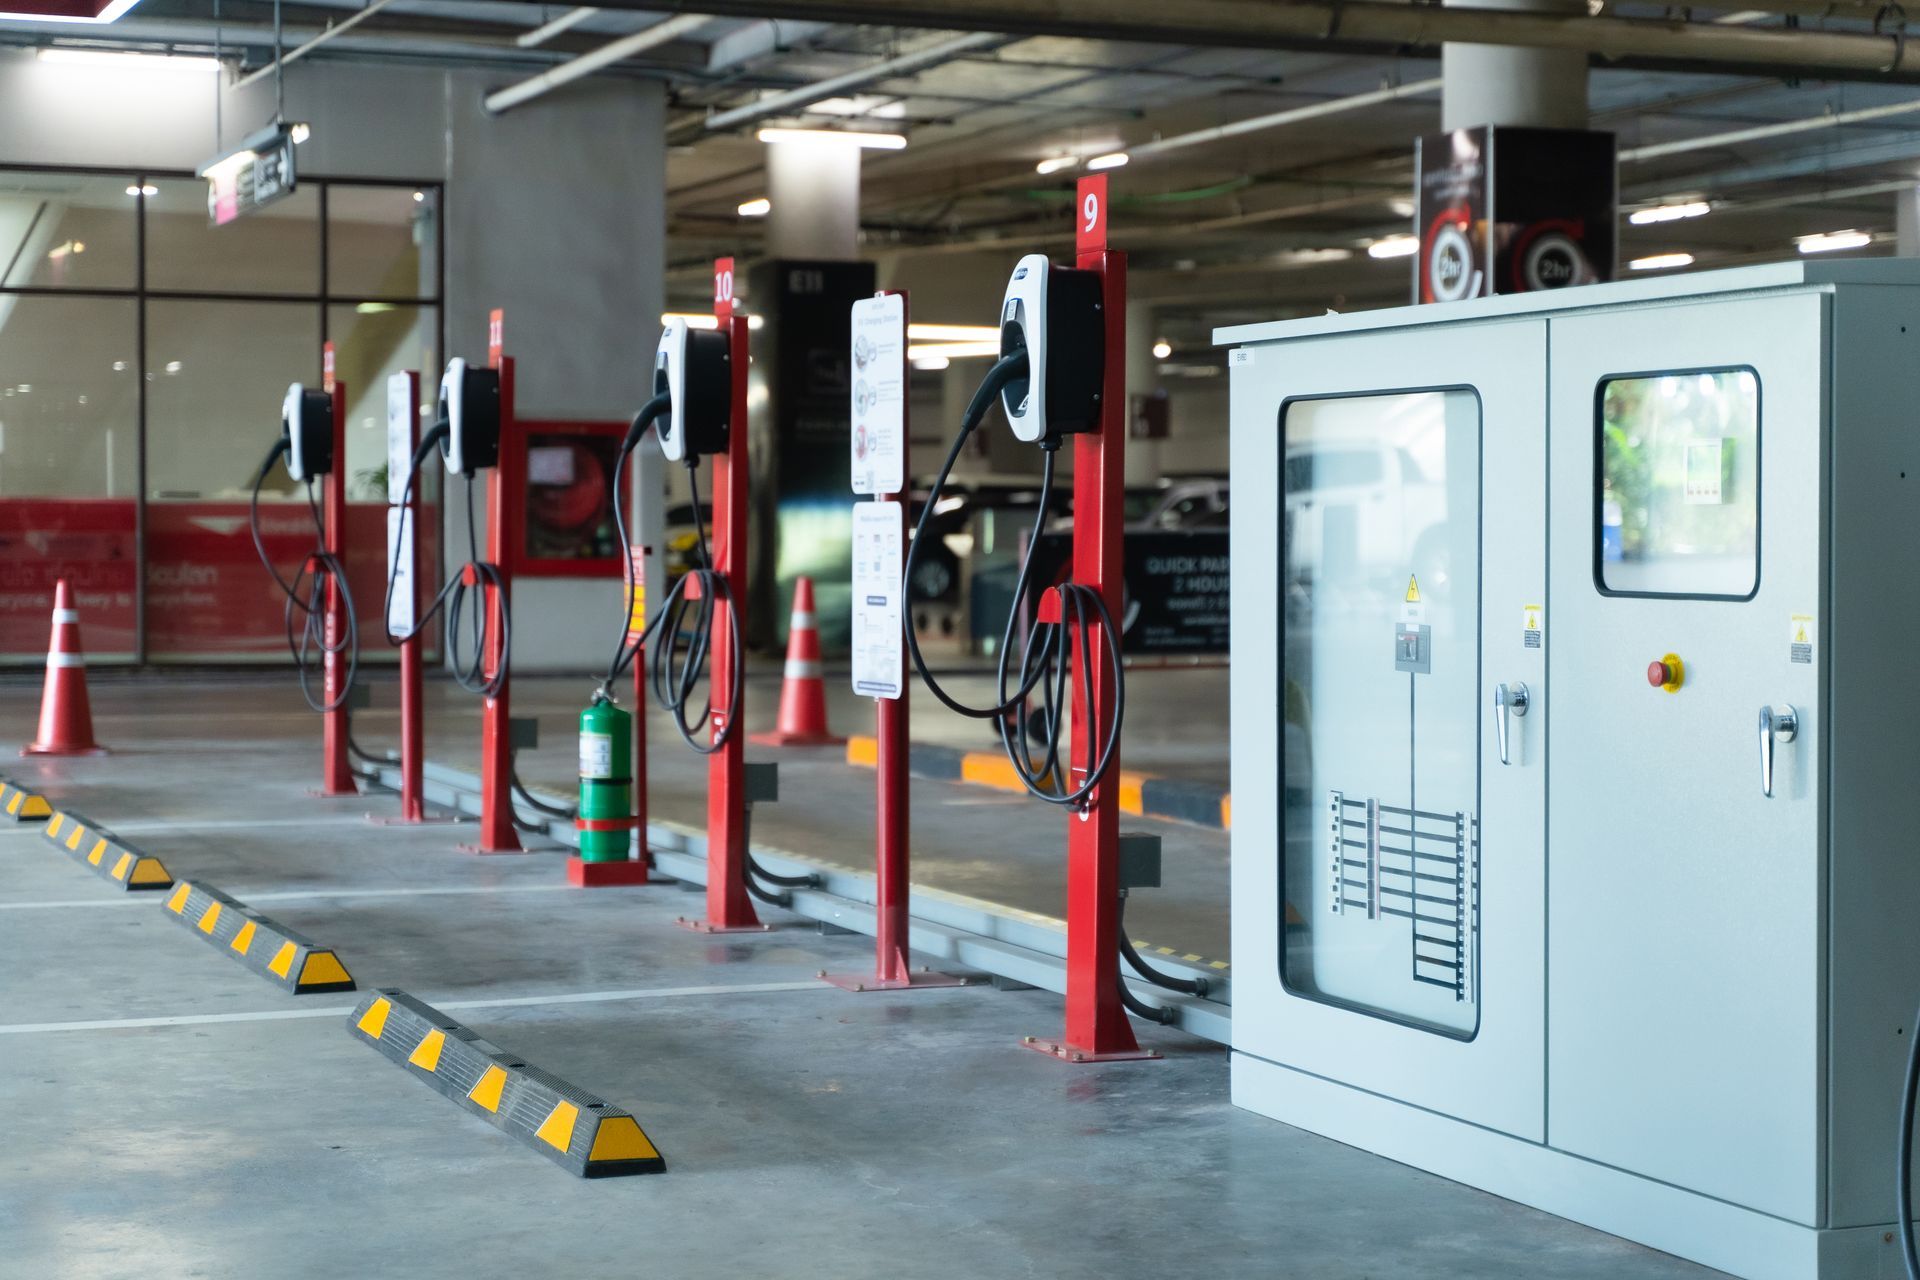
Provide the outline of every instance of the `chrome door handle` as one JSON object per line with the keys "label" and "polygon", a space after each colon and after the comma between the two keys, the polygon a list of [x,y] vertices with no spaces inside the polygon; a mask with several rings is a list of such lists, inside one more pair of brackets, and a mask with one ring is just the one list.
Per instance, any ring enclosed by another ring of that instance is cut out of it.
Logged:
{"label": "chrome door handle", "polygon": [[1516,717],[1525,717],[1530,705],[1530,693],[1526,684],[1517,682],[1512,685],[1501,683],[1496,685],[1494,699],[1497,744],[1500,761],[1503,765],[1511,764],[1510,753],[1509,712]]}
{"label": "chrome door handle", "polygon": [[1776,743],[1791,743],[1796,737],[1798,726],[1797,711],[1790,705],[1765,705],[1760,708],[1758,718],[1758,739],[1760,751],[1762,794],[1770,799],[1774,793],[1774,760]]}

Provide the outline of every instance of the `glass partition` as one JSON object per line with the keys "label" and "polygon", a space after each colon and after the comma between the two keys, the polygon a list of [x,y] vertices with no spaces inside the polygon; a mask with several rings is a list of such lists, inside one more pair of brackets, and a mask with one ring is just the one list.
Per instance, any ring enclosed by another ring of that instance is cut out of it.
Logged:
{"label": "glass partition", "polygon": [[128,177],[32,172],[0,172],[0,287],[22,288],[131,289],[137,283],[136,216],[140,185]]}

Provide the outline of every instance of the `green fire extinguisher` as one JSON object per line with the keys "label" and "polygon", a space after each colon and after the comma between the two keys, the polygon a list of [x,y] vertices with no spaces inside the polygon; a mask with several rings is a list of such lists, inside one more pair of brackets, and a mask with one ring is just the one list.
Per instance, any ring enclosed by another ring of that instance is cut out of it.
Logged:
{"label": "green fire extinguisher", "polygon": [[[582,822],[579,835],[581,859],[587,862],[627,861],[631,835],[624,823],[631,817],[632,754],[632,722],[631,715],[616,705],[604,689],[598,690],[580,716],[579,751],[580,793],[578,815]],[[617,820],[623,825],[601,830],[587,824],[595,820]]]}

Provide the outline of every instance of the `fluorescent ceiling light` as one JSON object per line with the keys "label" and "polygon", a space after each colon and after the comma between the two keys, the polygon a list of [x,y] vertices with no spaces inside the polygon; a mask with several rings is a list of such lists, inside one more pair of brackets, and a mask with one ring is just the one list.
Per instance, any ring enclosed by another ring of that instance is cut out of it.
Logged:
{"label": "fluorescent ceiling light", "polygon": [[1114,152],[1092,157],[1086,161],[1086,167],[1091,171],[1098,171],[1112,169],[1125,166],[1129,162],[1130,156],[1125,152]]}
{"label": "fluorescent ceiling light", "polygon": [[1070,156],[1059,156],[1040,160],[1036,166],[1036,172],[1041,175],[1048,175],[1077,166],[1079,162],[1078,157]]}
{"label": "fluorescent ceiling light", "polygon": [[869,149],[900,150],[907,146],[907,139],[899,134],[857,131],[793,128],[762,128],[757,133],[758,140],[764,143],[793,142],[847,145]]}
{"label": "fluorescent ceiling light", "polygon": [[95,15],[91,16],[0,9],[0,21],[17,21],[41,23],[60,23],[86,25],[103,25],[112,23],[132,9],[140,0],[112,0]]}
{"label": "fluorescent ceiling light", "polygon": [[[682,320],[690,329],[715,330],[720,326],[716,316],[710,313],[684,313],[668,312],[661,315],[661,321],[663,325],[675,320]],[[749,330],[758,330],[764,325],[763,317],[751,314],[748,318]]]}
{"label": "fluorescent ceiling light", "polygon": [[1871,243],[1872,237],[1868,232],[1849,230],[1817,234],[1796,238],[1796,245],[1801,254],[1810,254],[1851,249],[1863,247]]}
{"label": "fluorescent ceiling light", "polygon": [[1414,255],[1420,246],[1417,237],[1403,234],[1385,237],[1370,243],[1367,247],[1368,256],[1380,260]]}
{"label": "fluorescent ceiling light", "polygon": [[997,357],[1000,353],[999,342],[941,342],[909,345],[907,353],[909,360],[917,362],[922,360],[941,357],[951,360],[984,357]]}
{"label": "fluorescent ceiling light", "polygon": [[913,361],[913,367],[918,370],[929,371],[939,371],[947,369],[950,365],[950,360],[944,356],[932,356],[919,359]]}
{"label": "fluorescent ceiling light", "polygon": [[1630,270],[1641,271],[1672,269],[1692,265],[1695,260],[1694,255],[1684,252],[1670,252],[1633,259],[1628,264]]}
{"label": "fluorescent ceiling light", "polygon": [[989,325],[944,324],[935,323],[911,323],[908,327],[908,337],[913,340],[973,343],[998,341],[1000,334],[998,327]]}
{"label": "fluorescent ceiling light", "polygon": [[761,197],[741,203],[737,206],[737,212],[739,216],[749,218],[765,217],[770,213],[771,203],[769,198]]}
{"label": "fluorescent ceiling light", "polygon": [[1172,355],[1172,345],[1167,341],[1162,339],[1155,342],[1152,347],[1152,354],[1156,359],[1164,360]]}
{"label": "fluorescent ceiling light", "polygon": [[168,71],[204,74],[219,70],[220,62],[212,57],[182,56],[144,52],[88,48],[84,49],[55,46],[38,50],[39,61],[52,64],[118,71]]}
{"label": "fluorescent ceiling light", "polygon": [[1712,207],[1707,201],[1691,201],[1658,206],[1636,210],[1629,215],[1629,222],[1634,225],[1646,225],[1697,217],[1709,213]]}
{"label": "fluorescent ceiling light", "polygon": [[141,197],[151,197],[157,194],[158,190],[156,186],[149,184],[145,185],[130,185],[125,189],[125,193],[130,196]]}

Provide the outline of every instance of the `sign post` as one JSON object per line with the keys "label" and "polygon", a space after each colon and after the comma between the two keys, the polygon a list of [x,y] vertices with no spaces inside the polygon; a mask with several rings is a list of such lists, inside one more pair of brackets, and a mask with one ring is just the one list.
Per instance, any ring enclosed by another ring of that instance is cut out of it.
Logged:
{"label": "sign post", "polygon": [[964,979],[930,971],[913,972],[909,963],[909,743],[905,627],[913,625],[902,576],[907,533],[908,453],[908,295],[903,292],[884,292],[854,303],[851,310],[851,489],[871,499],[852,506],[852,682],[856,693],[875,698],[877,749],[875,971],[871,974],[822,974],[828,983],[855,992],[962,986]]}

